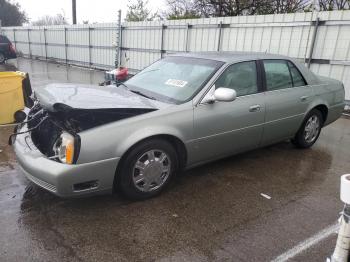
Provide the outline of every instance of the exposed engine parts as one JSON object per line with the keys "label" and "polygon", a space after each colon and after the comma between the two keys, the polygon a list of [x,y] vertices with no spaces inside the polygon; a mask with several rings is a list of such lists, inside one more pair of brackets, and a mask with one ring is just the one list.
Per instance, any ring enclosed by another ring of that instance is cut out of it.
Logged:
{"label": "exposed engine parts", "polygon": [[12,144],[13,137],[26,133],[30,133],[33,142],[38,149],[49,158],[55,157],[54,147],[55,143],[62,133],[64,131],[74,135],[85,130],[112,122],[131,117],[156,110],[157,109],[123,108],[99,109],[75,109],[64,104],[58,103],[53,106],[54,111],[50,111],[42,108],[40,104],[36,102],[29,112],[26,120],[19,125],[27,124],[29,130],[22,132],[17,132],[17,127],[15,128],[15,132],[10,137],[9,144]]}

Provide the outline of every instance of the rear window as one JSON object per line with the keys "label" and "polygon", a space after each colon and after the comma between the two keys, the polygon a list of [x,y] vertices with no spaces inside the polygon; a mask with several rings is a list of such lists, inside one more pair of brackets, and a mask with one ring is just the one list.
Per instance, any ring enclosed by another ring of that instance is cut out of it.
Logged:
{"label": "rear window", "polygon": [[9,39],[5,36],[4,35],[0,35],[0,43],[10,43]]}
{"label": "rear window", "polygon": [[288,64],[292,78],[293,82],[293,86],[296,87],[301,86],[305,86],[306,84],[306,83],[303,77],[299,71],[295,66],[295,65],[288,61]]}
{"label": "rear window", "polygon": [[293,84],[290,72],[289,73],[289,68],[285,60],[263,60],[266,78],[266,87],[268,91],[278,90],[281,89],[290,88],[294,85]]}

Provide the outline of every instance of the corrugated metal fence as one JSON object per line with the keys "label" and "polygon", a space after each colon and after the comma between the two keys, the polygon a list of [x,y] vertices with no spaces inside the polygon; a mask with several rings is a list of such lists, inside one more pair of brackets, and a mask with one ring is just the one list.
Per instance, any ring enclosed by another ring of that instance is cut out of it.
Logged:
{"label": "corrugated metal fence", "polygon": [[2,28],[3,33],[8,36],[11,41],[15,44],[17,50],[25,56],[33,58],[39,58],[50,59],[71,64],[76,64],[84,66],[91,66],[97,68],[111,68],[114,64],[116,45],[115,41],[117,24],[94,24],[90,25],[47,26],[43,27],[36,26],[24,27]]}
{"label": "corrugated metal fence", "polygon": [[[278,15],[246,16],[164,21],[138,22],[123,23],[121,30],[120,63],[134,71],[138,71],[156,60],[169,53],[195,51],[257,51],[281,54],[296,58],[310,63],[311,70],[318,74],[332,77],[341,80],[346,86],[346,99],[350,101],[350,11],[332,11],[330,12],[282,14]],[[3,28],[3,32],[15,43],[17,49],[27,56],[58,60],[67,63],[99,68],[110,68],[114,67],[117,46],[116,42],[118,27],[116,23],[102,24],[37,27],[25,27]]]}

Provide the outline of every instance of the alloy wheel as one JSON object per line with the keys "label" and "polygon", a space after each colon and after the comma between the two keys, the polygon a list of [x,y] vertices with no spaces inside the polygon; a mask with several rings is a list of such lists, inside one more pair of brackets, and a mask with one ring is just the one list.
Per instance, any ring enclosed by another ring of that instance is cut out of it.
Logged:
{"label": "alloy wheel", "polygon": [[304,131],[304,138],[307,143],[311,143],[315,141],[320,131],[321,123],[320,125],[320,120],[317,115],[312,115],[308,120],[305,126]]}
{"label": "alloy wheel", "polygon": [[171,163],[170,158],[165,151],[154,149],[156,150],[150,150],[146,152],[140,157],[137,160],[134,166],[133,171],[133,182],[137,189],[143,192],[150,192],[158,189],[166,182],[169,177],[171,169]]}

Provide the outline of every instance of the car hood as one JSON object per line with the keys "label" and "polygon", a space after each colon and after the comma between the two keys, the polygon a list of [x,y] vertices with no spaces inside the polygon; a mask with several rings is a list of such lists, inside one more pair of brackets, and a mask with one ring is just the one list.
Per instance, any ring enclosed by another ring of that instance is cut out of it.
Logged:
{"label": "car hood", "polygon": [[65,84],[49,84],[44,87],[40,87],[35,90],[35,95],[42,107],[54,112],[57,105],[64,105],[65,107],[77,109],[116,109],[120,108],[145,109],[159,109],[170,105],[169,104],[149,99],[129,91],[123,87],[117,87],[113,85],[107,86],[99,86],[69,83]]}

